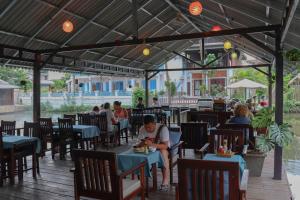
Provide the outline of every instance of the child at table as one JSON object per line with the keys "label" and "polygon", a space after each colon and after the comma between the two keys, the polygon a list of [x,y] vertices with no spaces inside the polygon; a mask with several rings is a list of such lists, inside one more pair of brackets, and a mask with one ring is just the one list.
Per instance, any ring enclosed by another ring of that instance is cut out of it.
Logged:
{"label": "child at table", "polygon": [[169,185],[169,165],[168,150],[166,150],[170,147],[169,136],[169,132],[168,128],[164,125],[159,123],[156,123],[154,117],[151,115],[146,115],[144,118],[144,124],[141,128],[138,137],[139,139],[144,140],[137,146],[142,146],[146,145],[149,147],[155,148],[159,150],[164,160],[164,166],[162,170],[163,178],[162,185],[161,183],[160,190],[163,191],[168,191]]}

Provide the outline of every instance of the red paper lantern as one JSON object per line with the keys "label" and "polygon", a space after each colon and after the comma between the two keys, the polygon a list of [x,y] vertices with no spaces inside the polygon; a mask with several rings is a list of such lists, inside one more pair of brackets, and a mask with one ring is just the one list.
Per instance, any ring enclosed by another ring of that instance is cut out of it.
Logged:
{"label": "red paper lantern", "polygon": [[221,27],[217,25],[216,25],[212,27],[211,31],[220,31],[221,29]]}
{"label": "red paper lantern", "polygon": [[202,8],[203,8],[201,3],[199,1],[195,1],[191,3],[190,3],[189,7],[189,11],[191,14],[196,16],[201,14],[202,10]]}

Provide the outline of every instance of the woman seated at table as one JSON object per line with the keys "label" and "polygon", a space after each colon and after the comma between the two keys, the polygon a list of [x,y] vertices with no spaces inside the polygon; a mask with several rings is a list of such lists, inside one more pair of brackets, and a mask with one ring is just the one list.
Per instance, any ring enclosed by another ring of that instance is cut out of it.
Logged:
{"label": "woman seated at table", "polygon": [[241,104],[239,103],[235,105],[234,111],[234,115],[233,117],[229,119],[227,123],[244,124],[250,124],[251,122],[249,115],[250,113],[248,108],[247,105]]}
{"label": "woman seated at table", "polygon": [[100,110],[98,106],[94,106],[91,113],[89,114],[94,115],[101,113],[100,112]]}
{"label": "woman seated at table", "polygon": [[164,166],[162,170],[163,178],[160,188],[161,191],[168,191],[169,185],[169,166],[168,151],[168,147],[170,147],[169,136],[169,132],[168,128],[164,125],[159,123],[156,123],[154,117],[151,115],[146,115],[144,118],[144,124],[141,128],[139,133],[138,138],[142,140],[142,142],[137,146],[144,146],[144,145],[160,150],[162,156],[164,160]]}
{"label": "woman seated at table", "polygon": [[121,107],[121,102],[119,101],[114,101],[113,105],[114,109],[114,117],[118,119],[128,119],[128,114],[126,109]]}

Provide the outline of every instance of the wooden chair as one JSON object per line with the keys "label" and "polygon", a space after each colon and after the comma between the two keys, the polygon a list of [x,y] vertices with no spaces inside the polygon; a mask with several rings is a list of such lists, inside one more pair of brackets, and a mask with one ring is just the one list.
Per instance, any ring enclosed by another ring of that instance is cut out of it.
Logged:
{"label": "wooden chair", "polygon": [[244,135],[243,131],[239,130],[219,129],[215,130],[211,130],[210,132],[209,141],[209,147],[208,149],[209,153],[215,153],[219,146],[223,146],[224,142],[224,140],[227,140],[228,148],[232,147],[231,148],[232,151],[238,154],[243,155],[247,153],[247,145],[244,145]]}
{"label": "wooden chair", "polygon": [[221,125],[225,124],[227,121],[227,120],[231,118],[232,115],[233,117],[233,112],[231,111],[227,111],[225,112],[217,112],[218,116],[218,123]]}
{"label": "wooden chair", "polygon": [[78,120],[78,124],[81,125],[90,125],[91,123],[91,115],[88,113],[79,113],[77,114]]}
{"label": "wooden chair", "polygon": [[[202,158],[209,144],[208,143],[208,123],[193,123],[189,122],[191,123],[181,123],[181,133],[182,131],[181,139],[183,142],[183,149],[194,149],[195,152],[199,152],[201,155]],[[185,151],[182,152],[185,154]]]}
{"label": "wooden chair", "polygon": [[7,121],[1,120],[1,124],[2,132],[6,133],[4,134],[15,135],[16,127],[16,121]]}
{"label": "wooden chair", "polygon": [[177,164],[177,160],[178,158],[182,158],[182,151],[183,141],[180,140],[182,132],[181,134],[181,132],[180,127],[169,127],[169,133],[170,145],[171,145],[168,149],[168,153],[170,173],[170,183],[173,184],[173,169]]}
{"label": "wooden chair", "polygon": [[[145,190],[145,174],[144,169],[146,162],[144,162],[129,170],[120,174],[117,168],[116,154],[112,152],[89,151],[83,150],[74,150],[74,155],[75,167],[74,174],[75,200],[79,200],[81,196],[86,197],[99,199],[114,200],[127,200],[132,199],[139,194],[141,195],[141,199],[144,200],[145,198],[144,192]],[[137,171],[139,171],[140,176],[140,180],[136,180],[126,179],[125,177]]]}
{"label": "wooden chair", "polygon": [[67,145],[70,145],[70,152],[72,158],[72,152],[73,148],[75,148],[76,144],[77,139],[78,141],[78,137],[76,137],[76,135],[73,131],[73,120],[70,118],[62,119],[58,118],[59,133],[58,138],[58,144],[54,144],[59,147],[60,159],[64,159],[67,152]]}
{"label": "wooden chair", "polygon": [[72,119],[72,124],[75,125],[76,125],[76,114],[64,114],[63,117],[65,119],[69,118],[67,119]]}
{"label": "wooden chair", "polygon": [[221,124],[220,129],[221,129],[241,130],[244,133],[245,145],[249,145],[249,148],[247,149],[255,149],[255,141],[254,130],[252,126],[253,125],[247,124],[238,124],[230,123],[226,123],[222,125]]}
{"label": "wooden chair", "polygon": [[195,111],[192,111],[188,112],[188,122],[206,122],[208,123],[210,127],[215,127],[217,126],[219,122],[218,121],[218,114],[214,112],[209,112]]}
{"label": "wooden chair", "polygon": [[112,132],[108,131],[108,129],[107,116],[105,112],[104,112],[102,113],[98,115],[97,115],[99,122],[99,127],[101,135],[102,144],[106,144],[108,149],[108,147],[110,142],[110,137],[113,137],[113,140],[116,140],[115,136]]}
{"label": "wooden chair", "polygon": [[[24,136],[30,137],[34,137],[38,138],[41,142],[42,144],[43,139],[40,128],[40,124],[37,122],[28,122],[24,121],[24,133],[23,131]],[[37,171],[38,173],[40,172],[39,167],[39,157],[43,156],[42,155],[41,152],[36,154],[37,157],[36,162]],[[25,162],[24,165],[26,170],[28,170],[27,167],[27,162],[26,157],[28,156],[25,156],[23,160]],[[22,162],[20,161],[19,161],[20,163]],[[42,149],[41,150],[42,152]]]}
{"label": "wooden chair", "polygon": [[53,140],[57,139],[57,138],[53,131],[53,126],[52,119],[50,118],[40,118],[39,121],[41,134],[43,139],[42,140],[42,153],[44,157],[46,151],[48,150],[47,147],[48,142],[51,143],[51,149],[53,148],[52,146]]}
{"label": "wooden chair", "polygon": [[239,167],[239,163],[235,162],[212,161],[208,161],[199,159],[198,160],[186,159],[178,159],[178,178],[177,197],[176,199],[182,200],[195,199],[204,200],[215,199],[245,200],[247,187],[248,177],[249,172],[245,169],[241,175],[240,169]]}
{"label": "wooden chair", "polygon": [[7,178],[9,178],[9,174],[10,174],[9,170],[11,170],[9,166],[10,163],[9,156],[8,152],[4,150],[3,145],[2,130],[0,126],[0,187],[4,186],[3,185],[4,180]]}
{"label": "wooden chair", "polygon": [[132,109],[132,113],[129,119],[129,123],[131,124],[132,134],[132,139],[134,135],[138,135],[139,134],[139,130],[143,124],[143,109]]}

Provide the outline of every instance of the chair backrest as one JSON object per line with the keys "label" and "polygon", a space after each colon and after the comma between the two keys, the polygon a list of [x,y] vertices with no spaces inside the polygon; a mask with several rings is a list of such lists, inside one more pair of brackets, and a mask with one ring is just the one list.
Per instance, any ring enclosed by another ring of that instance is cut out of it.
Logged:
{"label": "chair backrest", "polygon": [[2,131],[7,134],[11,135],[15,135],[16,125],[16,121],[7,121],[1,120],[1,123]]}
{"label": "chair backrest", "polygon": [[188,149],[199,149],[203,147],[208,141],[208,123],[181,123],[181,130],[182,134],[181,136],[181,140],[184,141],[183,148]]}
{"label": "chair backrest", "polygon": [[98,124],[98,127],[100,131],[100,133],[101,133],[105,132],[104,133],[108,131],[108,127],[107,116],[106,112],[103,112],[98,115],[95,115],[96,120]]}
{"label": "chair backrest", "polygon": [[249,145],[249,149],[251,149],[255,148],[255,141],[254,130],[252,126],[253,125],[247,124],[240,124],[230,123],[226,123],[222,125],[221,124],[220,128],[223,129],[240,130],[243,131],[244,135],[245,145]]}
{"label": "chair backrest", "polygon": [[217,199],[222,199],[239,200],[240,193],[239,188],[240,174],[239,163],[234,162],[211,161],[196,159],[198,160],[186,159],[178,159],[178,176],[179,200],[196,199],[202,200]]}
{"label": "chair backrest", "polygon": [[90,125],[91,121],[91,115],[88,113],[79,113],[77,114],[78,118],[78,124],[81,125]]}
{"label": "chair backrest", "polygon": [[230,119],[231,116],[233,116],[233,112],[231,111],[227,111],[225,112],[217,112],[218,116],[218,123],[222,125],[223,124],[225,124],[228,119]]}
{"label": "chair backrest", "polygon": [[213,112],[208,112],[190,111],[192,112],[188,112],[188,121],[197,122],[206,122],[208,123],[210,127],[215,127],[218,123],[218,117],[217,113]]}
{"label": "chair backrest", "polygon": [[75,174],[75,189],[78,195],[88,197],[100,199],[114,200],[120,199],[120,189],[118,183],[116,158],[116,154],[112,152],[91,151],[81,150],[74,150]]}
{"label": "chair backrest", "polygon": [[140,114],[142,115],[143,113],[143,109],[132,109],[132,113],[133,115]]}
{"label": "chair backrest", "polygon": [[226,103],[214,103],[213,106],[213,111],[216,112],[225,112],[226,110]]}
{"label": "chair backrest", "polygon": [[62,119],[58,118],[59,133],[59,137],[63,139],[70,138],[74,138],[73,129],[73,120],[70,118],[66,118]]}
{"label": "chair backrest", "polygon": [[43,136],[51,136],[53,133],[53,127],[52,118],[40,118],[39,121],[41,131]]}
{"label": "chair backrest", "polygon": [[32,137],[36,137],[40,139],[41,140],[43,139],[42,136],[40,129],[40,124],[37,122],[28,122],[24,121],[24,133],[23,131],[24,136]]}
{"label": "chair backrest", "polygon": [[[2,133],[2,129],[0,126],[0,162],[3,161],[3,138],[1,137],[3,137]],[[0,166],[2,166],[2,163],[0,163]],[[1,177],[1,173],[0,175]]]}
{"label": "chair backrest", "polygon": [[222,129],[218,129],[216,130],[212,130],[210,131],[209,142],[210,143],[209,147],[209,151],[210,153],[214,153],[217,148],[224,145],[224,140],[227,140],[227,144],[229,149],[230,147],[232,151],[238,153],[238,154],[242,154],[243,149],[244,145],[244,135],[243,131],[239,130]]}
{"label": "chair backrest", "polygon": [[72,119],[72,124],[75,125],[76,123],[76,114],[65,114],[64,113],[63,118],[67,118]]}

